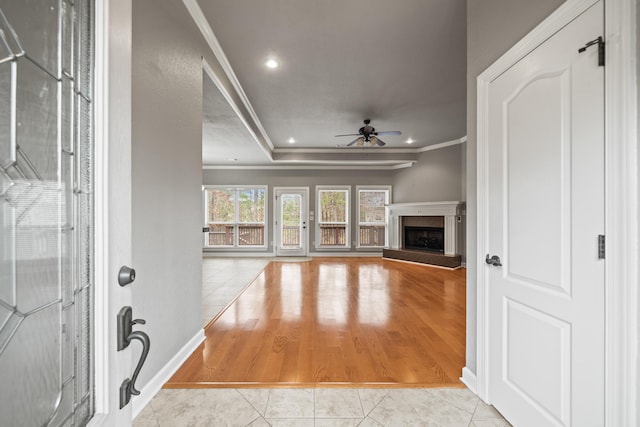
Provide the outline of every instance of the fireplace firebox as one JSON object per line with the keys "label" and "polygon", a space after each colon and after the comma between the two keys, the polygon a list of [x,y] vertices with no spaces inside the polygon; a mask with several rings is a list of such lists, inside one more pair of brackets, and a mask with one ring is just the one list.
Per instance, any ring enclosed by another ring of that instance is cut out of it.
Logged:
{"label": "fireplace firebox", "polygon": [[444,241],[444,227],[428,227],[408,226],[404,226],[404,249],[417,250],[430,252],[443,253],[445,248]]}

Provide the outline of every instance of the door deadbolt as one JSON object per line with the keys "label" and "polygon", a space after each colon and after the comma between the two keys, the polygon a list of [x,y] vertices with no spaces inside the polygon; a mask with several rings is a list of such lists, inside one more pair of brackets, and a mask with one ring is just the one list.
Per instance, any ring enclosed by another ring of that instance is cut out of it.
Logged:
{"label": "door deadbolt", "polygon": [[132,268],[127,266],[122,266],[118,274],[118,282],[121,287],[125,286],[131,283],[135,280],[136,274],[135,269]]}

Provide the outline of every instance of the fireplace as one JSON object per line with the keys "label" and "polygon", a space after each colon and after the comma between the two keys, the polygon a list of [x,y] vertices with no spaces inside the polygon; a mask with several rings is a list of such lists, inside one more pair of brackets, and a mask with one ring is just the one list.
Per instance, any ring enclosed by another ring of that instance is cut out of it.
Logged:
{"label": "fireplace", "polygon": [[405,242],[405,227],[440,228],[443,234],[439,238],[443,245],[438,251],[442,254],[448,256],[458,256],[457,245],[457,228],[461,215],[463,203],[456,201],[450,202],[395,203],[387,205],[387,212],[389,223],[389,242],[387,248],[395,250],[407,249]]}
{"label": "fireplace", "polygon": [[445,202],[400,203],[386,205],[389,224],[389,243],[383,250],[383,258],[428,264],[451,268],[457,268],[461,266],[462,258],[457,249],[457,229],[462,217],[463,203],[457,201]]}
{"label": "fireplace", "polygon": [[404,242],[403,247],[406,249],[416,250],[439,253],[444,253],[444,227],[430,227],[404,226]]}

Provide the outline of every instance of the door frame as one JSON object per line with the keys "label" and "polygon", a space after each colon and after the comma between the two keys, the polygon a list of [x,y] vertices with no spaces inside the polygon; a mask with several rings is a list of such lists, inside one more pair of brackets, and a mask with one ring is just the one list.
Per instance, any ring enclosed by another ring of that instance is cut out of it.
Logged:
{"label": "door frame", "polygon": [[305,257],[309,256],[310,251],[309,244],[309,217],[310,219],[309,210],[309,197],[310,187],[273,187],[273,210],[273,228],[274,232],[273,237],[273,252],[277,257],[277,245],[279,242],[279,230],[277,224],[279,207],[278,202],[276,199],[278,191],[301,191],[305,193],[306,202],[305,206],[305,213],[303,219],[307,224],[304,232],[305,242],[304,255]]}
{"label": "door frame", "polygon": [[[638,336],[638,310],[636,286],[638,282],[638,185],[636,72],[636,19],[635,0],[604,0],[605,16],[606,67],[605,78],[605,229],[606,238],[605,308],[605,421],[607,426],[636,425],[637,368],[636,363]],[[488,387],[488,364],[489,354],[488,331],[488,280],[483,255],[487,252],[488,232],[488,93],[489,83],[594,4],[598,0],[568,0],[552,14],[481,74],[477,78],[477,214],[477,262],[476,369],[475,378],[469,378],[469,368],[464,368],[463,379],[468,384],[475,382],[476,393],[487,403],[491,403]]]}
{"label": "door frame", "polygon": [[122,381],[131,375],[133,364],[131,351],[118,352],[116,348],[116,315],[122,306],[131,305],[132,297],[131,288],[118,286],[117,274],[121,265],[132,265],[131,224],[131,104],[132,6],[130,0],[95,0],[95,45],[94,49],[95,63],[94,115],[95,125],[95,242],[95,286],[93,327],[94,331],[94,371],[95,413],[88,426],[130,426],[132,421],[132,402],[119,410],[119,389]]}

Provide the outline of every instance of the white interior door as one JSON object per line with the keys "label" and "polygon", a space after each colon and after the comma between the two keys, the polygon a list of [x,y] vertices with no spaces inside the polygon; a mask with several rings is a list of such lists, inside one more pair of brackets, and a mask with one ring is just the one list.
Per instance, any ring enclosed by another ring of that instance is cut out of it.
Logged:
{"label": "white interior door", "polygon": [[601,0],[489,84],[488,106],[488,197],[486,201],[488,224],[487,256],[499,256],[502,266],[485,264],[488,290],[489,400],[516,426],[604,426],[604,260],[599,259],[598,236],[604,233],[604,67],[598,65],[598,46],[594,45],[581,54],[577,50],[603,34],[603,5]]}
{"label": "white interior door", "polygon": [[274,226],[275,234],[276,256],[308,256],[308,188],[275,188],[275,222]]}

